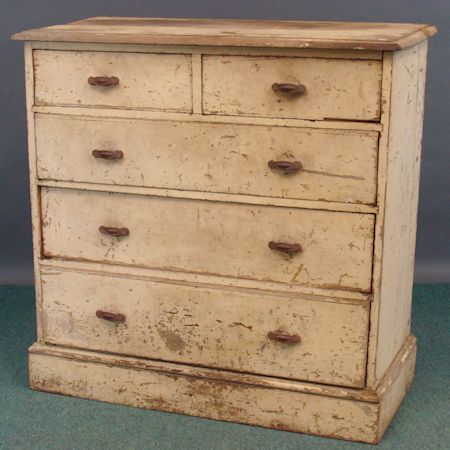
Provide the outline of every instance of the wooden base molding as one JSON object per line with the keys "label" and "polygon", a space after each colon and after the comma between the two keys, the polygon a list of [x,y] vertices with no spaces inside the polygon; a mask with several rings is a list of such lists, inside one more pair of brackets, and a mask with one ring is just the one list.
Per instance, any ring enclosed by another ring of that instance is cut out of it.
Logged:
{"label": "wooden base molding", "polygon": [[389,423],[402,401],[413,379],[415,366],[416,338],[409,336],[378,387],[375,391],[344,388],[225,371],[65,348],[35,343],[29,350],[29,369],[30,385],[32,389],[143,408],[159,410],[266,427],[375,444],[380,441]]}

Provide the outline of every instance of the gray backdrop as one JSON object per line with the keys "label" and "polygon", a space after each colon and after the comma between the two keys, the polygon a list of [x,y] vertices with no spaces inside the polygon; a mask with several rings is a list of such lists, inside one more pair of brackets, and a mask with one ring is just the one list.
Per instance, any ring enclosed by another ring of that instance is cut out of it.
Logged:
{"label": "gray backdrop", "polygon": [[360,0],[274,0],[157,0],[0,0],[0,247],[0,283],[32,283],[32,254],[28,186],[23,63],[22,44],[8,40],[11,34],[26,29],[68,22],[86,17],[111,15],[126,16],[234,18],[269,19],[410,22],[432,23],[440,29],[439,34],[430,40],[428,74],[426,95],[422,166],[415,280],[422,282],[450,281],[449,222],[449,119],[447,113],[450,92],[448,82],[450,58],[448,52],[450,13],[448,0],[380,0],[371,2]]}

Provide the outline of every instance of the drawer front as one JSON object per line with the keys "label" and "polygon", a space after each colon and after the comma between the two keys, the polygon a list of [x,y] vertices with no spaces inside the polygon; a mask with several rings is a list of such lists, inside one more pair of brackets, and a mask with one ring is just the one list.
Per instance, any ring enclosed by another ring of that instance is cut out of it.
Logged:
{"label": "drawer front", "polygon": [[[37,166],[39,178],[46,179],[179,189],[290,198],[374,204],[375,200],[378,133],[367,131],[328,130],[225,124],[208,124],[184,122],[83,118],[38,114],[36,118]],[[301,168],[297,173],[285,174],[280,170],[268,168],[269,161],[301,162]],[[109,160],[93,157],[93,149],[122,152],[121,159]]]}
{"label": "drawer front", "polygon": [[[145,266],[157,268],[262,280],[366,291],[370,290],[374,217],[370,214],[362,214],[261,206],[180,199],[170,199],[137,195],[83,191],[72,189],[42,188],[43,238],[43,254],[49,256]],[[116,232],[106,229],[99,231],[99,227],[114,227],[120,235],[122,227],[128,229],[129,235],[119,237],[103,234]]]}
{"label": "drawer front", "polygon": [[[364,383],[368,322],[368,307],[364,304],[335,303],[326,298],[321,300],[307,297],[284,297],[240,291],[179,285],[107,276],[55,270],[43,274],[43,312],[44,340],[49,343],[171,361],[340,385],[362,387]],[[113,322],[97,317],[97,311],[122,315],[120,322]],[[294,342],[275,341],[273,332],[279,330],[290,335]]]}
{"label": "drawer front", "polygon": [[[213,114],[312,119],[316,120],[331,119],[340,119],[366,121],[378,121],[380,116],[381,77],[382,69],[381,61],[309,58],[243,56],[203,56],[203,109],[205,114]],[[275,83],[300,84],[306,86],[306,93],[298,96],[274,92],[271,86]]]}
{"label": "drawer front", "polygon": [[[90,106],[161,110],[191,112],[192,108],[192,87],[191,59],[190,55],[170,54],[116,53],[110,52],[68,51],[34,50],[35,78],[35,101],[36,105]],[[92,85],[88,81],[90,77],[116,77],[119,84],[110,86]]]}

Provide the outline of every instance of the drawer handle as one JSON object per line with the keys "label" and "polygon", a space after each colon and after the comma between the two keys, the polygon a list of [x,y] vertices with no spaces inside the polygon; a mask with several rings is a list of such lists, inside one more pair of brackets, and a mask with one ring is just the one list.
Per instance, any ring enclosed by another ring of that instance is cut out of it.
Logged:
{"label": "drawer handle", "polygon": [[270,169],[279,171],[283,173],[284,174],[290,174],[299,172],[303,167],[300,161],[276,161],[272,160],[268,162],[268,166]]}
{"label": "drawer handle", "polygon": [[100,233],[111,236],[120,237],[129,235],[129,229],[124,227],[124,228],[109,227],[105,226],[100,226],[99,229]]}
{"label": "drawer handle", "polygon": [[126,319],[124,314],[117,313],[113,313],[105,311],[100,310],[96,310],[96,315],[98,318],[112,322],[117,322],[124,323]]}
{"label": "drawer handle", "polygon": [[300,252],[301,252],[302,248],[301,248],[300,244],[296,243],[291,244],[289,243],[278,242],[270,241],[268,245],[270,249],[282,252],[290,255],[294,255]]}
{"label": "drawer handle", "polygon": [[101,86],[106,87],[115,86],[119,84],[119,80],[117,77],[113,76],[109,77],[105,76],[100,76],[94,77],[90,76],[88,80],[89,85],[96,86]]}
{"label": "drawer handle", "polygon": [[299,97],[305,94],[307,90],[306,86],[301,84],[281,83],[273,83],[272,86],[272,90],[276,93],[284,94],[285,95],[291,97]]}
{"label": "drawer handle", "polygon": [[95,158],[109,160],[118,160],[123,159],[123,152],[120,150],[100,150],[96,149],[92,151],[92,154]]}
{"label": "drawer handle", "polygon": [[275,341],[286,343],[293,343],[291,344],[299,343],[301,340],[300,336],[296,334],[289,334],[288,332],[280,330],[275,330],[277,331],[272,331],[267,334],[268,338]]}

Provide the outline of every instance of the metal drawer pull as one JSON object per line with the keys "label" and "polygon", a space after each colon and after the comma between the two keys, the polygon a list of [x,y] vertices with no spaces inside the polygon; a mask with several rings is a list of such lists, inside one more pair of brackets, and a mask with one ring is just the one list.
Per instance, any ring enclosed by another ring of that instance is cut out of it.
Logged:
{"label": "metal drawer pull", "polygon": [[96,315],[98,318],[112,322],[117,322],[124,323],[126,319],[125,315],[118,313],[113,313],[105,311],[100,310],[96,310]]}
{"label": "metal drawer pull", "polygon": [[276,93],[280,93],[290,97],[299,97],[305,94],[307,90],[306,86],[301,84],[281,83],[273,83],[272,86],[272,90]]}
{"label": "metal drawer pull", "polygon": [[300,161],[276,161],[272,160],[268,162],[268,166],[270,169],[279,171],[283,173],[284,174],[290,174],[299,172],[303,167]]}
{"label": "metal drawer pull", "polygon": [[111,236],[120,237],[129,235],[129,229],[124,227],[124,228],[109,227],[105,226],[100,226],[99,229],[100,233]]}
{"label": "metal drawer pull", "polygon": [[118,160],[123,159],[123,152],[120,150],[100,150],[96,149],[92,151],[92,154],[95,158],[109,160]]}
{"label": "metal drawer pull", "polygon": [[267,334],[268,338],[275,341],[286,343],[293,343],[291,344],[299,343],[301,340],[300,336],[296,334],[289,334],[288,332],[280,330],[275,330],[277,331],[272,331]]}
{"label": "metal drawer pull", "polygon": [[300,252],[301,252],[302,249],[300,244],[296,243],[291,244],[289,243],[278,242],[270,241],[268,245],[270,249],[282,252],[290,255],[294,255]]}
{"label": "metal drawer pull", "polygon": [[117,77],[113,76],[110,77],[106,76],[98,76],[94,77],[90,76],[88,80],[89,85],[96,86],[101,86],[106,87],[115,86],[119,84],[119,80]]}

